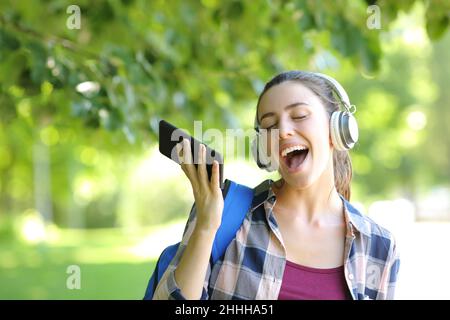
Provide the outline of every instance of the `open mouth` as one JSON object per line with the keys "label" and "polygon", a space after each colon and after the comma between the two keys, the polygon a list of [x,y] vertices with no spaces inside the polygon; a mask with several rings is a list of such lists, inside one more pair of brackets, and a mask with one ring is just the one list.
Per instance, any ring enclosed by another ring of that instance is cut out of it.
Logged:
{"label": "open mouth", "polygon": [[282,158],[285,164],[289,170],[290,171],[296,170],[298,168],[303,164],[309,152],[309,149],[304,147],[293,147],[288,150],[288,152],[284,151],[282,155]]}

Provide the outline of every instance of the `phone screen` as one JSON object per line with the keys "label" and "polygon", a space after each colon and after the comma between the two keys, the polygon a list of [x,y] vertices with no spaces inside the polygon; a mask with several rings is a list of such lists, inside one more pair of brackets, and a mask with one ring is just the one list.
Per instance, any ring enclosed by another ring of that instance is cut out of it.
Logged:
{"label": "phone screen", "polygon": [[[192,157],[194,165],[197,167],[198,163],[198,153],[201,142],[195,139],[182,130],[164,120],[159,121],[159,151],[164,155],[179,164],[180,162],[175,146],[185,138],[190,140]],[[223,188],[223,158],[221,154],[213,149],[204,144],[206,147],[206,167],[209,181],[211,180],[213,160],[216,160],[219,164],[219,180],[220,188]]]}

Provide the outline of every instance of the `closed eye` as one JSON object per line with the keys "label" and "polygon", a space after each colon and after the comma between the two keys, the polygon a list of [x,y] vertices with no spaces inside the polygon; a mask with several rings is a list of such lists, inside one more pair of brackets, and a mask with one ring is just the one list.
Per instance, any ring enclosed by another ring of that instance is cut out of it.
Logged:
{"label": "closed eye", "polygon": [[[308,117],[306,114],[305,116],[293,117],[292,118],[292,119],[297,120],[302,120],[307,118]],[[274,124],[265,128],[262,129],[269,130],[270,130],[276,127],[277,125],[277,123]]]}

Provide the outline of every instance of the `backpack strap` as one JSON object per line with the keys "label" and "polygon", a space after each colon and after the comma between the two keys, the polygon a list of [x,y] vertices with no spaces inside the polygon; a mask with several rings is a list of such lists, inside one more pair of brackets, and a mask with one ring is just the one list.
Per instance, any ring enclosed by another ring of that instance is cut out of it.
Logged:
{"label": "backpack strap", "polygon": [[224,207],[222,215],[222,221],[214,240],[211,256],[211,262],[214,264],[225,253],[226,249],[236,234],[242,224],[247,212],[248,212],[252,203],[253,195],[253,189],[230,180],[225,180],[225,186]]}
{"label": "backpack strap", "polygon": [[167,268],[174,257],[178,249],[180,243],[176,243],[176,244],[166,247],[161,254],[156,264],[155,269],[148,283],[145,295],[143,299],[146,300],[151,300],[158,284],[163,274]]}

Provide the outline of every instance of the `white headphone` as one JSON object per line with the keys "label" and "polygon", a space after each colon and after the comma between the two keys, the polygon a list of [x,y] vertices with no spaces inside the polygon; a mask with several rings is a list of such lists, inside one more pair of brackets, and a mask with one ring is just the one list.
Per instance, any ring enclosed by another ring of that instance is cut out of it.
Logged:
{"label": "white headphone", "polygon": [[[342,105],[344,109],[343,111],[339,110],[332,113],[330,120],[330,134],[334,148],[339,151],[344,151],[353,148],[358,139],[358,126],[355,118],[352,114],[356,111],[356,107],[350,103],[348,95],[342,86],[333,78],[327,75],[319,73],[301,71],[304,73],[308,73],[319,77],[328,82],[333,90],[339,98],[340,105]],[[256,111],[254,126],[256,132],[256,136],[252,143],[252,154],[259,168],[264,169],[270,172],[276,170],[277,166],[267,154],[265,139],[261,139],[261,134]]]}

